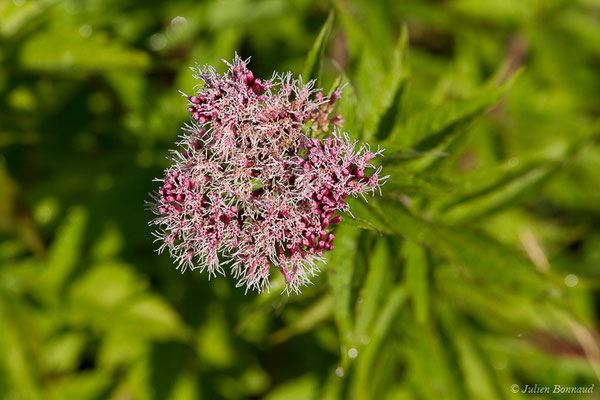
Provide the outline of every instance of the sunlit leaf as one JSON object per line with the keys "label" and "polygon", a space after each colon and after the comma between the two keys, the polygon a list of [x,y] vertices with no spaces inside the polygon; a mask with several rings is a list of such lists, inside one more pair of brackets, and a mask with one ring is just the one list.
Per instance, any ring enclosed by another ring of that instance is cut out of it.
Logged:
{"label": "sunlit leaf", "polygon": [[391,133],[394,127],[397,123],[400,112],[400,105],[408,76],[408,66],[406,62],[406,56],[408,44],[408,30],[404,25],[401,34],[394,49],[392,56],[392,63],[389,72],[383,81],[379,90],[374,97],[371,107],[371,112],[365,118],[365,139],[369,140],[373,138],[379,141],[386,139]]}
{"label": "sunlit leaf", "polygon": [[370,384],[369,379],[373,370],[373,365],[376,361],[384,340],[389,333],[398,313],[399,313],[406,298],[406,291],[405,287],[400,285],[393,288],[389,293],[375,323],[368,341],[369,345],[364,348],[364,352],[357,353],[357,375],[354,381],[354,390],[356,398],[361,398],[370,394]]}
{"label": "sunlit leaf", "polygon": [[403,251],[406,260],[405,267],[405,273],[407,289],[409,291],[413,304],[415,316],[418,323],[423,324],[427,322],[429,318],[430,289],[429,278],[429,268],[426,251],[421,246],[410,241],[405,241]]}
{"label": "sunlit leaf", "polygon": [[80,207],[77,207],[70,210],[57,233],[55,238],[49,250],[47,265],[41,273],[40,278],[40,284],[46,287],[50,290],[59,291],[74,271],[81,255],[83,242],[83,235],[88,216],[86,210]]}
{"label": "sunlit leaf", "polygon": [[390,256],[389,245],[384,239],[378,239],[369,260],[369,268],[364,285],[359,295],[361,299],[357,309],[356,326],[356,336],[359,341],[365,341],[371,331],[373,322],[379,309],[381,300],[384,296],[390,275],[389,267],[392,261]]}
{"label": "sunlit leaf", "polygon": [[395,129],[391,136],[383,145],[392,151],[406,148],[411,148],[421,152],[437,148],[441,144],[445,142],[451,135],[455,133],[457,128],[469,122],[499,101],[513,85],[518,75],[514,75],[508,82],[497,88],[489,89],[478,96],[464,100],[451,101],[429,110],[424,111],[414,116],[407,121],[406,126]]}
{"label": "sunlit leaf", "polygon": [[331,289],[333,297],[333,310],[335,319],[340,333],[342,358],[344,366],[348,361],[348,357],[347,352],[354,341],[354,324],[351,312],[351,302],[352,278],[354,273],[355,263],[354,255],[357,248],[356,242],[359,231],[353,227],[340,226],[336,231],[336,246],[335,250],[328,259],[328,279]]}
{"label": "sunlit leaf", "polygon": [[312,79],[320,79],[320,72],[328,37],[333,23],[334,16],[333,9],[329,14],[329,15],[325,23],[321,29],[313,45],[308,54],[303,66],[301,75],[304,81],[307,82]]}

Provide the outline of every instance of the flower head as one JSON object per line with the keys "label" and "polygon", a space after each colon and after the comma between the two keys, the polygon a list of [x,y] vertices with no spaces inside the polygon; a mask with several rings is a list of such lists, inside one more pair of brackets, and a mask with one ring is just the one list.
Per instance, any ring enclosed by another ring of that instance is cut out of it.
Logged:
{"label": "flower head", "polygon": [[150,208],[158,215],[151,223],[159,226],[155,236],[161,243],[159,251],[168,249],[182,271],[193,269],[208,270],[209,275],[224,274],[227,267],[238,281],[238,285],[260,291],[269,287],[269,276],[272,268],[278,268],[285,278],[286,290],[298,292],[318,271],[317,263],[323,260],[323,253],[334,249],[333,226],[341,221],[340,212],[348,211],[347,196],[357,196],[380,189],[386,177],[381,177],[381,168],[376,168],[369,162],[383,151],[371,152],[368,145],[359,146],[340,130],[343,120],[338,114],[331,115],[334,104],[341,95],[341,89],[335,90],[329,98],[313,88],[314,81],[303,84],[301,79],[293,79],[291,73],[276,74],[268,80],[257,79],[247,67],[248,61],[236,57],[225,74],[219,75],[212,67],[194,68],[195,75],[202,83],[195,95],[187,96],[192,123],[185,126],[179,151],[173,151],[173,165],[166,170]]}

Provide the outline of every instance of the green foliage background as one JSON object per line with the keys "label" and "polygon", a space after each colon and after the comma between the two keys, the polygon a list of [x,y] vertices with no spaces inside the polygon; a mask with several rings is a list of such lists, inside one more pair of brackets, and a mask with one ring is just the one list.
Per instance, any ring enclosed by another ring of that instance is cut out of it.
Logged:
{"label": "green foliage background", "polygon": [[[315,0],[111,1],[1,0],[0,15],[0,399],[474,399],[595,398],[599,395],[512,394],[510,385],[598,386],[600,351],[597,338],[600,265],[600,150],[598,116],[600,109],[600,0],[319,1]],[[143,208],[182,125],[189,117],[179,90],[190,92],[195,84],[188,67],[195,62],[225,68],[219,59],[231,59],[235,51],[251,59],[255,76],[268,78],[275,69],[319,78],[319,85],[329,90],[337,80],[348,84],[339,105],[351,137],[387,148],[384,169],[391,177],[381,198],[352,202],[353,214],[336,231],[336,247],[315,283],[300,295],[282,296],[282,279],[275,276],[271,293],[245,295],[228,276],[211,280],[193,271],[180,276],[167,255],[157,256],[147,222],[153,216]]]}

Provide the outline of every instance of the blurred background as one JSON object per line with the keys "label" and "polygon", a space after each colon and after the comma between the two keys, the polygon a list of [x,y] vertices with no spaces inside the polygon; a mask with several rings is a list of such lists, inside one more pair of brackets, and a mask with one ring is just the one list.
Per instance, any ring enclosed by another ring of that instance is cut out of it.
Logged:
{"label": "blurred background", "polygon": [[[600,109],[600,0],[380,0],[272,0],[156,1],[70,0],[0,0],[0,399],[472,399],[599,398],[600,347],[597,339],[600,265],[600,145],[597,120]],[[282,295],[283,279],[274,275],[271,293],[243,293],[228,276],[210,280],[197,272],[177,273],[168,254],[156,255],[144,203],[158,186],[152,179],[161,175],[182,126],[189,118],[180,90],[190,94],[195,84],[189,66],[211,64],[222,72],[235,53],[252,58],[250,65],[256,77],[270,78],[274,71],[307,72],[328,92],[337,78],[347,84],[339,107],[351,137],[388,147],[383,167],[392,175],[382,198],[352,204],[353,215],[336,231],[336,244],[314,285],[297,295]],[[595,387],[592,394],[512,393],[511,385],[546,387]]]}

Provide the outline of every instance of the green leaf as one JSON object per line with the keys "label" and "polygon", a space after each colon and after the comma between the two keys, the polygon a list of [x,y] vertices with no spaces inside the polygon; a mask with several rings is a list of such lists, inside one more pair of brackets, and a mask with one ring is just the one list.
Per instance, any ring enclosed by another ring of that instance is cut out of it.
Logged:
{"label": "green leaf", "polygon": [[385,224],[383,219],[379,215],[373,211],[372,207],[362,199],[349,199],[350,211],[344,215],[341,224],[343,226],[351,226],[358,227],[362,229],[371,230],[381,233],[390,233],[392,232],[389,227]]}
{"label": "green leaf", "polygon": [[18,34],[22,31],[32,22],[44,15],[52,5],[56,4],[56,0],[42,0],[34,2],[30,2],[18,4],[14,2],[4,2],[0,4],[0,20],[2,20],[2,24],[0,26],[0,36],[4,38],[9,38]]}
{"label": "green leaf", "polygon": [[134,270],[130,265],[124,263],[111,261],[93,266],[87,273],[74,282],[70,288],[70,294],[73,301],[78,304],[88,304],[103,308],[109,308],[121,306],[129,301],[135,296],[141,293],[147,288],[147,284]]}
{"label": "green leaf", "polygon": [[307,82],[312,79],[320,79],[321,69],[327,40],[330,33],[334,17],[334,12],[331,10],[327,19],[320,31],[304,62],[301,75],[304,82]]}
{"label": "green leaf", "polygon": [[160,296],[147,291],[147,283],[129,265],[121,263],[106,263],[94,267],[71,285],[69,295],[70,303],[70,310],[74,318],[80,319],[103,331],[108,331],[116,329],[128,332],[136,337],[147,339],[187,339],[189,332],[180,317],[166,301]]}
{"label": "green leaf", "polygon": [[446,141],[462,126],[471,121],[499,101],[513,85],[519,74],[518,72],[508,81],[499,87],[487,90],[472,99],[452,101],[422,112],[409,119],[405,127],[399,127],[393,131],[391,137],[384,143],[384,147],[393,152],[403,149],[411,148],[420,151],[425,151],[435,149]]}
{"label": "green leaf", "polygon": [[114,222],[110,222],[104,229],[101,235],[94,244],[91,250],[92,257],[97,260],[102,260],[114,257],[121,251],[124,242],[124,238],[118,227]]}
{"label": "green leaf", "polygon": [[389,176],[383,188],[384,194],[395,193],[437,194],[435,195],[450,194],[456,190],[450,184],[432,176],[423,174],[416,174],[406,169],[399,166],[385,165],[383,172]]}
{"label": "green leaf", "polygon": [[450,201],[440,210],[442,221],[453,224],[467,222],[481,217],[488,216],[517,202],[521,201],[538,188],[558,169],[559,164],[551,161],[545,162],[523,163],[516,168],[512,168],[510,160],[508,168],[504,166],[494,171],[487,171],[481,174],[480,182],[467,181],[468,188],[458,196],[454,196],[454,201]]}
{"label": "green leaf", "polygon": [[337,106],[337,110],[344,120],[343,127],[343,131],[348,132],[351,137],[355,138],[360,136],[360,127],[357,113],[358,103],[356,89],[348,77],[344,74],[341,81],[346,82],[344,89],[343,89],[341,97],[336,104]]}
{"label": "green leaf", "polygon": [[400,105],[409,73],[406,61],[406,57],[408,45],[408,29],[403,25],[401,34],[394,49],[392,57],[392,64],[378,91],[372,100],[371,112],[365,118],[365,131],[364,135],[366,140],[373,138],[380,141],[386,139],[391,133],[397,122],[397,118],[399,114]]}
{"label": "green leaf", "polygon": [[24,328],[22,321],[22,316],[19,309],[0,292],[0,325],[3,327],[0,330],[0,372],[4,373],[0,382],[4,388],[0,387],[4,391],[3,396],[8,397],[31,399],[41,399],[45,398],[42,391],[40,378],[37,371],[35,360],[31,360],[31,350],[28,345],[27,339],[28,333]]}
{"label": "green leaf", "polygon": [[429,277],[427,255],[425,249],[419,245],[409,241],[404,241],[403,253],[406,260],[405,269],[406,281],[407,289],[409,292],[413,303],[416,321],[421,325],[427,323],[429,318]]}
{"label": "green leaf", "polygon": [[232,348],[231,338],[228,334],[229,328],[226,320],[223,314],[223,310],[219,313],[212,313],[206,321],[201,327],[196,335],[196,348],[198,355],[203,362],[212,367],[218,369],[230,367],[235,364],[236,358],[235,350]]}
{"label": "green leaf", "polygon": [[83,236],[87,219],[87,211],[79,206],[71,209],[59,229],[49,251],[47,264],[41,273],[39,279],[39,284],[45,288],[46,290],[40,292],[41,295],[48,295],[55,294],[62,289],[66,281],[72,274],[79,261],[81,255],[83,240]]}
{"label": "green leaf", "polygon": [[369,257],[369,268],[364,286],[361,291],[360,296],[362,300],[358,305],[356,323],[356,336],[360,342],[364,342],[370,333],[372,327],[372,323],[379,308],[380,301],[385,293],[389,277],[389,270],[391,258],[388,244],[383,238],[376,240],[372,254]]}
{"label": "green leaf", "polygon": [[413,397],[429,400],[446,399],[461,400],[467,398],[461,384],[462,380],[455,359],[455,355],[451,353],[449,344],[440,333],[436,326],[427,326],[407,331],[407,339],[404,345],[408,367],[411,371],[410,378],[410,385],[414,387],[419,394]]}
{"label": "green leaf", "polygon": [[149,339],[162,340],[179,340],[186,341],[189,337],[190,332],[184,324],[181,317],[163,297],[155,294],[148,294],[137,299],[128,307],[123,312],[123,320],[121,324],[133,333]]}
{"label": "green leaf", "polygon": [[111,390],[117,383],[113,378],[110,371],[100,370],[94,370],[90,371],[85,371],[62,380],[51,390],[52,398],[63,399],[82,399],[99,400],[107,398]]}
{"label": "green leaf", "polygon": [[497,282],[514,291],[528,291],[531,296],[542,296],[547,297],[547,290],[552,281],[537,272],[533,264],[524,258],[522,254],[481,234],[462,227],[447,227],[424,220],[414,215],[404,207],[401,203],[389,200],[381,201],[382,214],[386,216],[387,225],[396,233],[413,241],[424,245],[432,251],[488,280]]}
{"label": "green leaf", "polygon": [[289,380],[277,386],[264,397],[264,400],[286,400],[290,399],[301,400],[312,400],[317,398],[319,383],[315,376],[311,375],[305,375],[299,378]]}
{"label": "green leaf", "polygon": [[333,307],[334,317],[339,330],[341,339],[342,367],[346,366],[348,362],[348,349],[351,348],[354,342],[354,326],[351,312],[352,282],[355,266],[355,256],[357,248],[357,242],[359,230],[351,227],[344,226],[340,226],[335,230],[336,241],[335,248],[328,260],[328,278],[333,297]]}
{"label": "green leaf", "polygon": [[56,373],[71,371],[77,367],[80,360],[80,357],[86,343],[86,336],[80,332],[67,332],[51,339],[45,344],[43,357],[41,361],[45,371]]}
{"label": "green leaf", "polygon": [[442,319],[445,329],[458,355],[458,362],[465,378],[464,383],[470,398],[478,400],[493,400],[502,398],[499,394],[496,388],[498,384],[494,380],[494,375],[490,365],[485,361],[485,357],[477,347],[477,341],[471,334],[467,322],[454,316],[452,312],[447,305],[443,307],[442,315]]}
{"label": "green leaf", "polygon": [[457,193],[442,200],[434,208],[440,219],[450,224],[467,222],[483,216],[487,216],[521,201],[538,188],[560,168],[560,162],[552,160],[528,160],[520,162],[516,159],[512,159],[499,167],[480,171],[474,176],[470,177],[455,185]]}
{"label": "green leaf", "polygon": [[369,398],[369,393],[371,393],[371,387],[369,379],[372,373],[374,363],[376,362],[383,343],[389,333],[392,326],[406,299],[406,290],[403,285],[396,285],[390,292],[385,302],[372,330],[368,346],[364,347],[364,351],[358,353],[356,372],[356,376],[353,382],[354,398]]}

